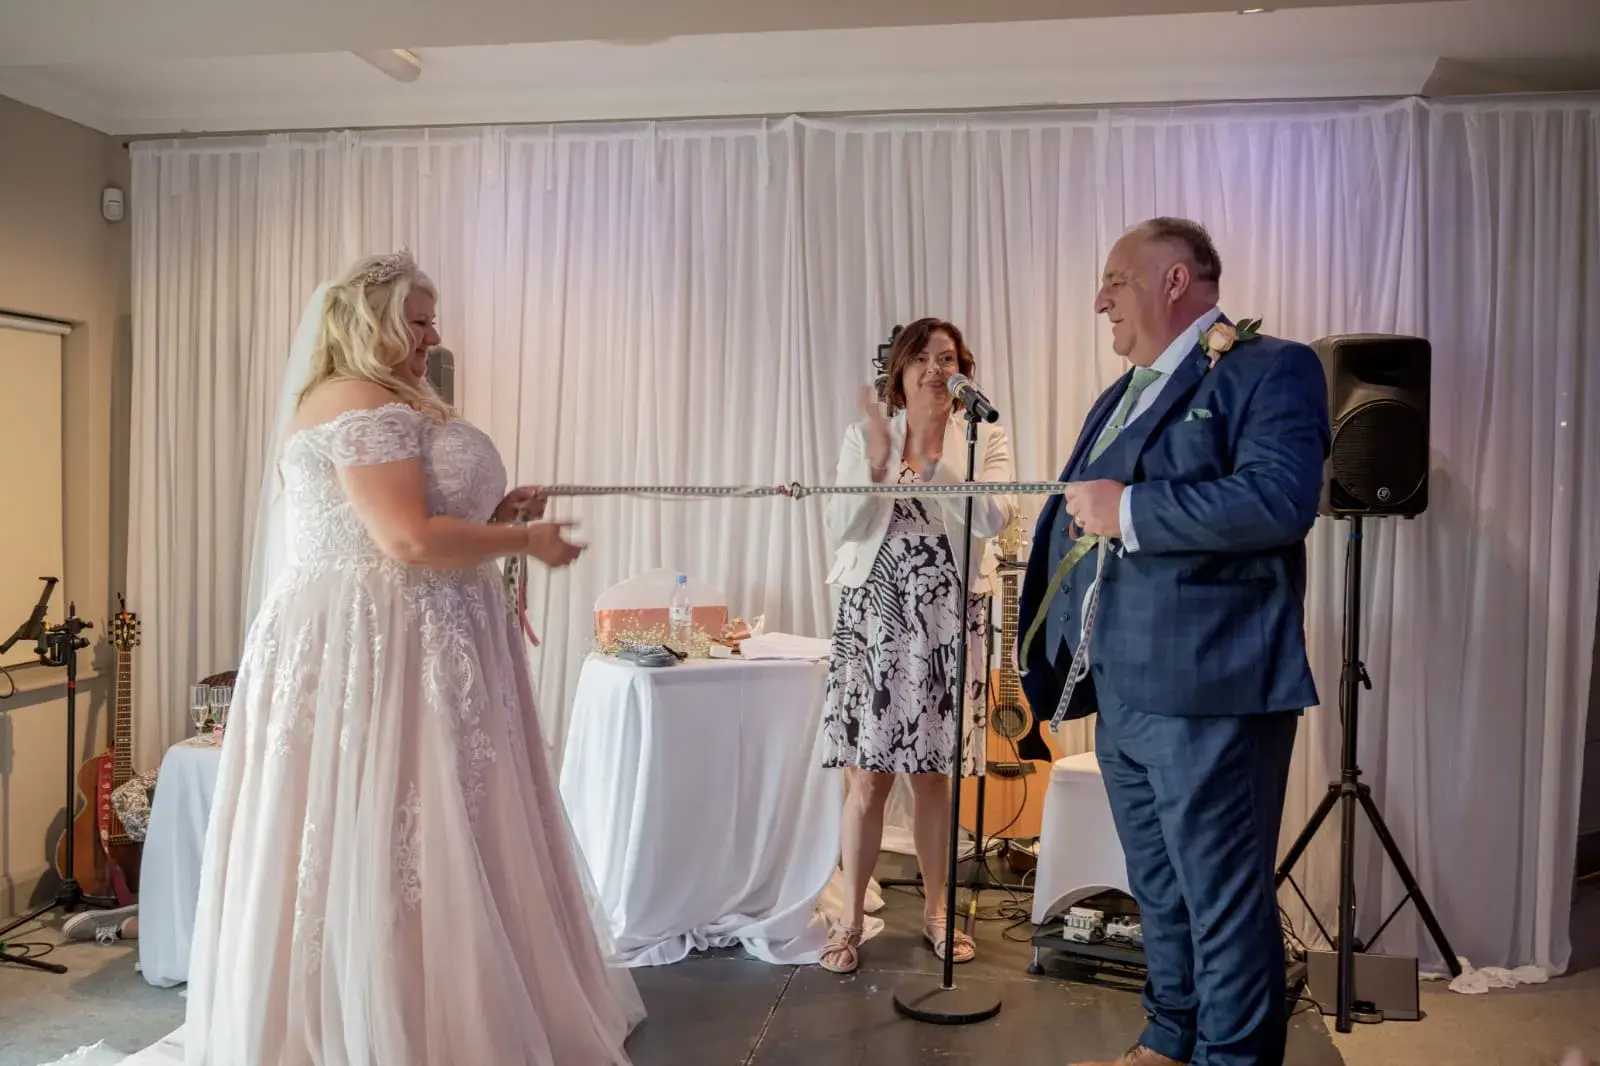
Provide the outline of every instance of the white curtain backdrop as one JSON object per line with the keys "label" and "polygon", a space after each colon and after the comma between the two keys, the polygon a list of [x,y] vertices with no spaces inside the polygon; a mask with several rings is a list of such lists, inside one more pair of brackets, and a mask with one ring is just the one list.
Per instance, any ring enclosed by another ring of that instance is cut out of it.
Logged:
{"label": "white curtain backdrop", "polygon": [[[456,352],[463,413],[493,434],[519,483],[825,483],[876,346],[895,323],[934,313],[961,323],[1013,438],[1019,477],[1054,478],[1093,399],[1121,370],[1090,304],[1107,246],[1126,226],[1155,213],[1185,214],[1210,226],[1224,258],[1224,310],[1264,318],[1267,332],[1303,339],[1362,330],[1425,335],[1434,345],[1431,508],[1419,520],[1368,523],[1362,649],[1374,686],[1362,699],[1362,764],[1376,797],[1459,952],[1477,964],[1564,966],[1600,550],[1600,98],[1416,102],[348,133],[137,143],[133,149],[135,359],[129,603],[147,622],[136,758],[146,767],[186,731],[186,685],[234,663],[264,441],[295,319],[313,287],[359,254],[410,245],[441,285],[441,333]],[[556,745],[590,633],[592,601],[609,584],[654,565],[685,569],[728,590],[736,612],[800,634],[829,632],[828,549],[817,501],[672,502],[614,498],[559,501],[593,546],[582,562],[532,590],[544,715]],[[1314,535],[1308,630],[1325,707],[1308,715],[1299,746],[1283,836],[1291,840],[1337,770],[1343,528],[1324,518]],[[1361,932],[1368,935],[1403,893],[1362,822],[1358,887]],[[1320,914],[1334,921],[1337,823],[1331,823],[1298,872]],[[1376,947],[1438,961],[1407,907]]]}

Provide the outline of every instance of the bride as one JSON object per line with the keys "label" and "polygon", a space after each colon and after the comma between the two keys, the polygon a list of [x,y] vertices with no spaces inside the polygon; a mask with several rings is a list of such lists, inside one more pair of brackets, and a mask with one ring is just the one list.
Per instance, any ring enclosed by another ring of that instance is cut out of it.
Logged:
{"label": "bride", "polygon": [[506,491],[506,471],[488,436],[453,415],[425,381],[427,351],[436,343],[434,286],[406,253],[366,259],[314,296],[291,359],[268,499],[278,498],[258,540],[253,614],[235,687],[205,849],[190,968],[186,1025],[177,1036],[189,1066],[433,1066],[446,1062],[541,1066],[611,1066],[628,1063],[623,1042],[645,1014],[630,975],[607,964],[602,925],[547,760],[520,633],[508,608],[495,558],[527,554],[553,567],[569,565],[583,549],[563,538],[563,523],[515,521],[543,508],[533,489]]}

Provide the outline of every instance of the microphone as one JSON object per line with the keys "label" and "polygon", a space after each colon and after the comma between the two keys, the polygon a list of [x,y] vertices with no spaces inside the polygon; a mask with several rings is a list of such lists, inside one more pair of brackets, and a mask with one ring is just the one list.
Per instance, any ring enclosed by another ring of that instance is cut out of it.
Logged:
{"label": "microphone", "polygon": [[28,619],[7,639],[0,646],[0,654],[7,652],[17,643],[24,640],[40,641],[46,630],[45,619],[50,598],[58,579],[53,577],[40,577],[45,584],[40,597]]}
{"label": "microphone", "polygon": [[947,379],[947,389],[954,398],[964,404],[973,419],[993,423],[999,419],[998,412],[986,397],[966,375],[958,373]]}

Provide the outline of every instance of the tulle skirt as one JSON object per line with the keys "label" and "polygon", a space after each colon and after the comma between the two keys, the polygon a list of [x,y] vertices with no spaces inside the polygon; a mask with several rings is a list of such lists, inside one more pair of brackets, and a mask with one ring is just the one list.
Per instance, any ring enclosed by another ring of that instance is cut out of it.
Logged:
{"label": "tulle skirt", "polygon": [[201,878],[183,1043],[188,1066],[439,1066],[444,1063],[550,1066],[625,1065],[624,1040],[645,1014],[630,974],[609,964],[609,938],[568,825],[537,716],[525,649],[494,566],[454,572],[332,561],[290,571],[267,600],[248,638],[229,714]]}

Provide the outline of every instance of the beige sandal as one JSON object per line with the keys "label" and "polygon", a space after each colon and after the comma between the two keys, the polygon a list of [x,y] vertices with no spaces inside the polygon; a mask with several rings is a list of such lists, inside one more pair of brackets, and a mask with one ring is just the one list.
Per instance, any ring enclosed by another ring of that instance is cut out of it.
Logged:
{"label": "beige sandal", "polygon": [[[944,918],[927,918],[924,927],[924,937],[938,959],[944,961],[946,922]],[[970,936],[958,929],[954,933],[954,963],[959,964],[972,961],[975,956],[975,944]]]}
{"label": "beige sandal", "polygon": [[859,967],[859,948],[864,930],[860,927],[850,927],[839,925],[833,929],[828,942],[822,953],[819,963],[824,969],[837,974],[846,975],[855,973]]}

